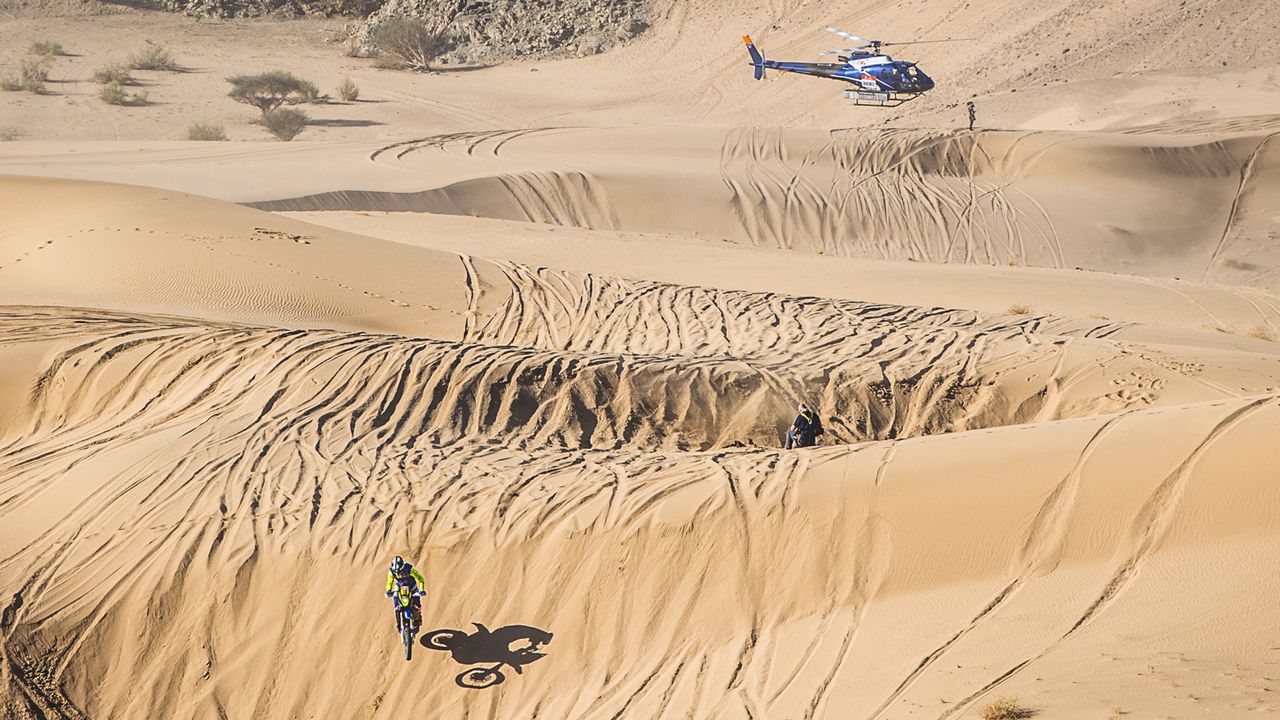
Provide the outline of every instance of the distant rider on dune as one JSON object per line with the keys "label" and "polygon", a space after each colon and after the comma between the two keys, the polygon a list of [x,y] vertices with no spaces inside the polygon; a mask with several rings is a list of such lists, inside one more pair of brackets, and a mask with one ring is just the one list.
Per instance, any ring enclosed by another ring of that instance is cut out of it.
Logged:
{"label": "distant rider on dune", "polygon": [[790,449],[800,447],[808,447],[816,445],[817,437],[825,432],[820,419],[805,403],[800,403],[798,407],[798,414],[787,434],[785,448]]}
{"label": "distant rider on dune", "polygon": [[407,588],[411,595],[412,601],[411,613],[415,627],[421,627],[421,605],[420,598],[425,596],[425,578],[418,570],[400,556],[396,556],[391,562],[386,583],[386,595],[389,599],[395,595],[397,585]]}

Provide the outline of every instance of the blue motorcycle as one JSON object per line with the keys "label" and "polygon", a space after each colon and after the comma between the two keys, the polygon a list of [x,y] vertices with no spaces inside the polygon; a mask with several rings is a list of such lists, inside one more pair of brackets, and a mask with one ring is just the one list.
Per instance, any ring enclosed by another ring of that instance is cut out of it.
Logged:
{"label": "blue motorcycle", "polygon": [[414,621],[414,603],[415,595],[407,586],[399,586],[393,599],[396,609],[397,624],[404,648],[406,661],[411,660],[414,643],[419,628]]}

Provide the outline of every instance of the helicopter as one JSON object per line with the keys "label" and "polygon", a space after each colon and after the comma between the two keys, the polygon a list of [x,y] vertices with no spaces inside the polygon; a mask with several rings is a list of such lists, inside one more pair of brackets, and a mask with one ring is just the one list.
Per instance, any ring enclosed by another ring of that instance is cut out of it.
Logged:
{"label": "helicopter", "polygon": [[880,51],[882,47],[901,45],[958,41],[956,39],[892,42],[869,40],[829,26],[828,31],[855,44],[853,47],[822,52],[821,55],[837,55],[838,63],[813,63],[766,60],[749,36],[743,36],[754,70],[755,80],[763,79],[766,69],[770,69],[844,81],[854,86],[844,90],[844,98],[853,100],[855,105],[873,105],[893,107],[918,97],[935,86],[934,81],[913,62],[896,60]]}

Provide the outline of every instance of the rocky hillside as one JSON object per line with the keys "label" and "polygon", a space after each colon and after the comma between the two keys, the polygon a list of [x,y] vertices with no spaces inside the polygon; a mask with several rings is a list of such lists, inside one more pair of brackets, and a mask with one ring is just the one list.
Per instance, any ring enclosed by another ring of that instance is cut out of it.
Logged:
{"label": "rocky hillside", "polygon": [[636,36],[649,27],[651,4],[648,0],[562,0],[552,3],[536,0],[454,0],[448,3],[437,0],[386,0],[385,4],[370,16],[365,32],[390,17],[410,16],[422,19],[429,27],[440,28],[455,42],[455,48],[447,59],[465,62],[505,60],[517,57],[591,55],[612,48]]}
{"label": "rocky hillside", "polygon": [[456,62],[493,62],[519,57],[578,56],[595,54],[624,43],[649,28],[652,11],[652,0],[460,0],[157,0],[163,9],[190,15],[223,18],[270,16],[295,17],[309,15],[365,17],[368,21],[357,29],[355,40],[366,51],[372,50],[371,30],[391,17],[409,16],[421,19],[427,26],[448,35],[453,48],[444,60]]}

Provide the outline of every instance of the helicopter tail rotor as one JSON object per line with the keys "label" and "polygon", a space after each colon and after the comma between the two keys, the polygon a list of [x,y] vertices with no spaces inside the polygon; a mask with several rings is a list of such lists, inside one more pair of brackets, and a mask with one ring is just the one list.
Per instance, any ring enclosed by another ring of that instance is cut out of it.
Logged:
{"label": "helicopter tail rotor", "polygon": [[754,79],[759,80],[764,77],[764,58],[761,52],[757,48],[749,36],[743,36],[743,40],[749,53],[754,70]]}

